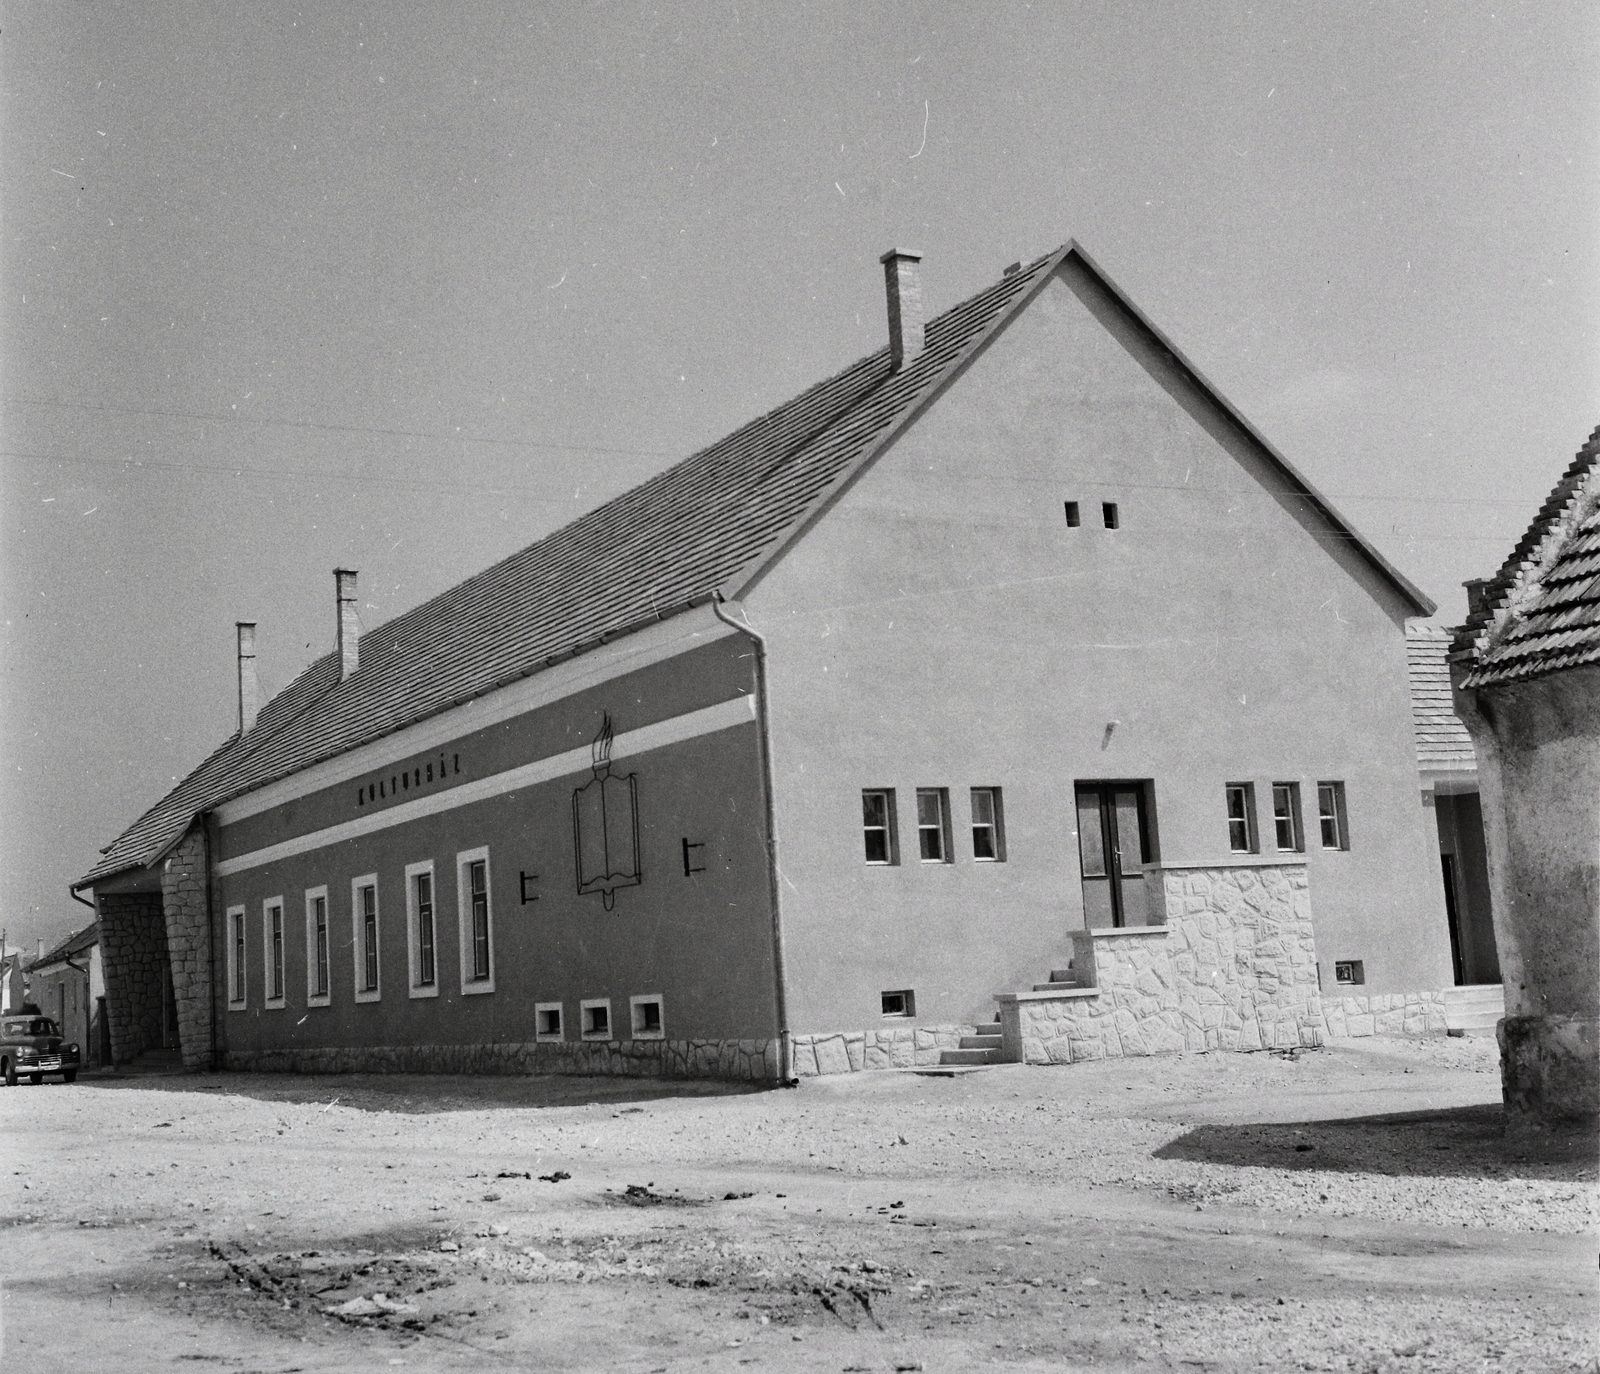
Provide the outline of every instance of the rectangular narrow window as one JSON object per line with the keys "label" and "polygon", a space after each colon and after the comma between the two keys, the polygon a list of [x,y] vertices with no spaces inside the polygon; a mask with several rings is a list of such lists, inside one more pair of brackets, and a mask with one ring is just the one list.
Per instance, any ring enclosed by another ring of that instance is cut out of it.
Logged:
{"label": "rectangular narrow window", "polygon": [[307,1006],[328,1006],[330,989],[328,911],[327,888],[324,886],[305,890],[306,935]]}
{"label": "rectangular narrow window", "polygon": [[438,996],[436,887],[433,861],[424,861],[408,865],[405,870],[407,901],[407,937],[410,972],[410,997],[415,999]]}
{"label": "rectangular narrow window", "polygon": [[1345,804],[1345,789],[1343,781],[1322,781],[1317,784],[1319,820],[1322,849],[1345,850],[1349,848]]}
{"label": "rectangular narrow window", "polygon": [[486,847],[458,853],[456,857],[461,990],[466,995],[494,992],[493,919],[489,852]]}
{"label": "rectangular narrow window", "polygon": [[1281,852],[1298,852],[1304,849],[1302,833],[1299,784],[1295,782],[1275,782],[1272,786],[1276,848]]}
{"label": "rectangular narrow window", "polygon": [[1068,527],[1076,528],[1080,526],[1081,522],[1080,507],[1078,501],[1065,501],[1064,506],[1066,523]]}
{"label": "rectangular narrow window", "polygon": [[912,1018],[915,1014],[914,990],[907,989],[903,990],[884,991],[880,995],[882,1016],[890,1018]]}
{"label": "rectangular narrow window", "polygon": [[1230,850],[1234,853],[1257,853],[1257,839],[1253,783],[1227,783],[1225,789],[1226,809]]}
{"label": "rectangular narrow window", "polygon": [[865,859],[868,864],[892,865],[897,862],[897,854],[894,794],[892,789],[863,790],[862,800]]}
{"label": "rectangular narrow window", "polygon": [[376,873],[352,879],[351,887],[355,998],[356,1002],[374,1002],[380,1000],[380,911]]}
{"label": "rectangular narrow window", "polygon": [[536,1039],[540,1041],[559,1041],[563,1039],[563,1005],[559,1002],[552,1003],[536,1003]]}
{"label": "rectangular narrow window", "polygon": [[1364,984],[1364,966],[1362,960],[1341,960],[1334,963],[1336,985],[1351,986]]}
{"label": "rectangular narrow window", "polygon": [[950,861],[950,849],[948,827],[948,812],[945,789],[917,789],[919,856],[923,863],[945,863]]}
{"label": "rectangular narrow window", "polygon": [[609,1040],[611,1036],[609,999],[589,999],[581,1002],[581,1033],[585,1040]]}
{"label": "rectangular narrow window", "polygon": [[246,968],[246,913],[243,907],[228,908],[229,935],[228,944],[229,982],[229,1000],[231,1009],[242,1009],[247,1001]]}
{"label": "rectangular narrow window", "polygon": [[1102,505],[1103,522],[1106,529],[1114,530],[1119,528],[1120,523],[1118,505],[1113,502],[1107,502]]}
{"label": "rectangular narrow window", "polygon": [[282,898],[274,898],[264,903],[263,916],[265,988],[264,996],[267,1007],[282,1007],[285,1003],[283,921]]}
{"label": "rectangular narrow window", "polygon": [[632,1034],[634,1039],[664,1039],[663,1000],[660,994],[635,995],[629,999],[632,1023]]}
{"label": "rectangular narrow window", "polygon": [[971,815],[973,855],[977,861],[999,862],[1004,860],[1005,855],[1001,793],[999,788],[972,788],[971,793]]}

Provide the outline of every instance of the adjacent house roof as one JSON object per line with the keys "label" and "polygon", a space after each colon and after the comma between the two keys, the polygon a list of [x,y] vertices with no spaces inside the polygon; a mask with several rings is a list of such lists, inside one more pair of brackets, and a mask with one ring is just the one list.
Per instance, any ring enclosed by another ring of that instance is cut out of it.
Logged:
{"label": "adjacent house roof", "polygon": [[73,933],[56,946],[30,962],[28,966],[30,970],[43,968],[52,964],[61,963],[70,958],[76,959],[98,943],[99,939],[98,921],[92,922],[81,930]]}
{"label": "adjacent house roof", "polygon": [[1419,614],[1431,614],[1434,605],[1391,567],[1184,359],[1071,241],[928,322],[925,350],[893,372],[887,346],[538,542],[362,636],[359,670],[341,682],[338,653],[327,654],[263,708],[252,730],[232,737],[112,844],[76,887],[160,860],[199,815],[223,802],[543,669],[565,658],[719,596],[738,597],[849,480],[887,446],[1070,256],[1077,260],[1274,464],[1343,542],[1357,549]]}
{"label": "adjacent house roof", "polygon": [[1476,769],[1476,757],[1467,729],[1454,710],[1448,658],[1452,638],[1448,632],[1433,625],[1414,623],[1407,626],[1407,652],[1410,693],[1419,768],[1425,771]]}
{"label": "adjacent house roof", "polygon": [[1529,679],[1567,668],[1600,662],[1600,431],[1597,427],[1576,456],[1499,572],[1484,586],[1451,649],[1463,687],[1471,688]]}

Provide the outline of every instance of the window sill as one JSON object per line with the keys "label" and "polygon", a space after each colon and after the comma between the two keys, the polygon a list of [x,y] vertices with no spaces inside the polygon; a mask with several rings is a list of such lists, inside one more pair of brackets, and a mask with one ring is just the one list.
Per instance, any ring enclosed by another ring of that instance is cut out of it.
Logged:
{"label": "window sill", "polygon": [[468,981],[462,984],[461,991],[463,996],[490,994],[495,992],[494,979],[488,979]]}
{"label": "window sill", "polygon": [[360,1003],[375,1003],[381,1001],[381,990],[363,990],[355,992],[354,997],[355,1002]]}
{"label": "window sill", "polygon": [[331,996],[325,994],[321,995],[308,996],[306,1005],[309,1009],[322,1008],[327,1007],[331,1005]]}
{"label": "window sill", "polygon": [[263,1004],[263,1010],[286,1010],[286,998],[268,999]]}
{"label": "window sill", "polygon": [[247,1001],[229,1001],[227,1009],[231,1012],[243,1012],[248,1010],[248,1005]]}
{"label": "window sill", "polygon": [[438,998],[440,989],[436,983],[431,985],[414,986],[409,989],[409,998],[414,999],[421,999]]}

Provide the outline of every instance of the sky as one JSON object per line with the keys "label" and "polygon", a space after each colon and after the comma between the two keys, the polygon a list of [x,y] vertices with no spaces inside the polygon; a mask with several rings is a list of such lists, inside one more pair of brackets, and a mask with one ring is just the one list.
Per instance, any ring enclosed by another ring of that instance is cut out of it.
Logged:
{"label": "sky", "polygon": [[1101,3],[533,3],[13,0],[0,27],[0,822],[10,860],[0,872],[0,921],[13,943],[53,942],[93,917],[66,892],[108,843],[236,728],[234,622],[256,620],[263,686],[277,691],[334,643],[333,567],[359,568],[365,626],[405,611],[880,346],[886,334],[880,252],[918,248],[930,314],[988,285],[1005,267],[1075,238],[1234,404],[1403,572],[1458,621],[1462,579],[1493,573],[1600,416],[1600,9],[1588,0],[1452,4],[1114,0]]}

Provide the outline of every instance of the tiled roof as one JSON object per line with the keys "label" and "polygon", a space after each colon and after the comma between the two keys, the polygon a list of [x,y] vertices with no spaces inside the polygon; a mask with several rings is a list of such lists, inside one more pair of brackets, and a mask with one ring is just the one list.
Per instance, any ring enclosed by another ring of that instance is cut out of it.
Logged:
{"label": "tiled roof", "polygon": [[1528,679],[1579,665],[1600,663],[1600,431],[1598,427],[1581,449],[1498,574],[1484,586],[1480,600],[1453,642],[1451,656],[1460,669],[1462,686],[1469,688]]}
{"label": "tiled roof", "polygon": [[29,968],[43,967],[83,953],[98,943],[99,935],[98,922],[92,922],[81,930],[74,932],[56,946],[30,962]]}
{"label": "tiled roof", "polygon": [[511,557],[362,635],[359,670],[340,682],[338,654],[325,655],[263,709],[249,734],[232,737],[112,844],[76,886],[157,861],[182,837],[198,813],[547,667],[553,663],[722,594],[735,598],[812,520],[833,493],[892,439],[1070,255],[1075,256],[1153,339],[1245,430],[1300,493],[1424,615],[1433,606],[1365,543],[1132,306],[1075,244],[1068,242],[927,323],[925,350],[893,373],[887,346]]}
{"label": "tiled roof", "polygon": [[1425,770],[1476,768],[1475,753],[1466,727],[1454,712],[1448,658],[1451,636],[1445,631],[1427,624],[1407,625],[1407,653],[1411,703],[1419,767]]}

